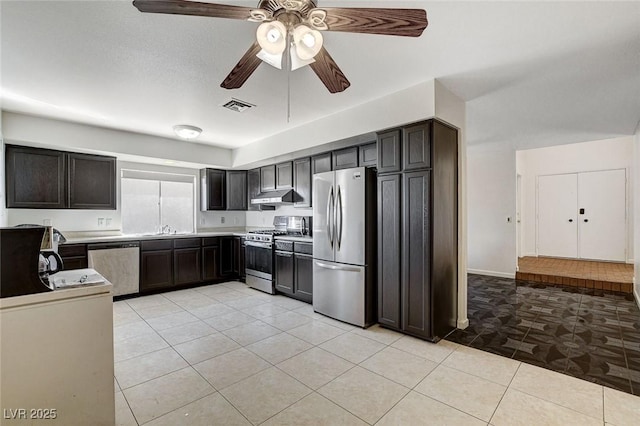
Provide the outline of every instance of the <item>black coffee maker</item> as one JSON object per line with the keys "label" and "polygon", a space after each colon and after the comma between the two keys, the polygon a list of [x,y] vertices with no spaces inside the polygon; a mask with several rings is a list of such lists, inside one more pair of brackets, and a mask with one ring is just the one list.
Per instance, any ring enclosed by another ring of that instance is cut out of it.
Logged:
{"label": "black coffee maker", "polygon": [[[45,292],[53,290],[48,281],[48,273],[41,276],[40,271],[40,254],[44,236],[49,228],[41,227],[7,228],[0,228],[0,298],[10,297]],[[60,261],[60,269],[62,264]]]}

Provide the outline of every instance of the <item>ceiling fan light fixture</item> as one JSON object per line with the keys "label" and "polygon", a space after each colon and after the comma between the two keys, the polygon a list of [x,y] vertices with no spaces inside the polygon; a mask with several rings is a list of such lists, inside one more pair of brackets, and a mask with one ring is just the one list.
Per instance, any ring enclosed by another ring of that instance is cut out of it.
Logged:
{"label": "ceiling fan light fixture", "polygon": [[260,25],[257,30],[256,35],[257,40],[261,48],[269,54],[274,55],[282,54],[286,47],[287,29],[280,21],[272,21],[270,22],[265,22]]}
{"label": "ceiling fan light fixture", "polygon": [[180,124],[172,127],[177,136],[183,139],[192,140],[198,138],[202,132],[202,129],[196,126]]}
{"label": "ceiling fan light fixture", "polygon": [[255,55],[264,62],[278,69],[282,69],[283,53],[276,54],[272,54],[263,49]]}
{"label": "ceiling fan light fixture", "polygon": [[315,58],[308,59],[304,59],[304,60],[299,57],[297,53],[297,49],[293,48],[291,50],[290,48],[291,66],[291,71],[294,71],[298,69],[308,65],[315,62]]}
{"label": "ceiling fan light fixture", "polygon": [[323,37],[320,32],[305,25],[297,25],[293,31],[293,37],[297,55],[303,60],[309,60],[314,58],[320,51],[323,45]]}

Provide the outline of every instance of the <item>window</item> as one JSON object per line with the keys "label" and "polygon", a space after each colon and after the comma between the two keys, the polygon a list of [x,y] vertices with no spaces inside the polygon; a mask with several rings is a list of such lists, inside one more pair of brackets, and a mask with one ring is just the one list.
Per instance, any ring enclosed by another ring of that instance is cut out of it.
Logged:
{"label": "window", "polygon": [[121,187],[122,225],[124,234],[141,234],[158,233],[165,227],[170,227],[170,232],[185,233],[194,232],[195,214],[195,176],[130,170],[122,170]]}

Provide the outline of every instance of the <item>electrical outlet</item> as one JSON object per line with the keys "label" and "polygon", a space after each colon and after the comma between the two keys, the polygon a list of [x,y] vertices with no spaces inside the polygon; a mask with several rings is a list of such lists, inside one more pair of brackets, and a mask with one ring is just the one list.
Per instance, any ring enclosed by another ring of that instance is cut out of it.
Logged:
{"label": "electrical outlet", "polygon": [[105,221],[105,219],[103,218],[98,218],[98,227],[104,227]]}
{"label": "electrical outlet", "polygon": [[205,225],[205,220],[204,216],[201,216],[199,221],[200,225]]}
{"label": "electrical outlet", "polygon": [[225,222],[225,218],[223,215],[221,218],[221,224],[224,224]]}
{"label": "electrical outlet", "polygon": [[52,220],[50,219],[43,219],[43,226],[52,226]]}
{"label": "electrical outlet", "polygon": [[106,218],[105,225],[108,229],[111,226],[112,222],[112,218]]}

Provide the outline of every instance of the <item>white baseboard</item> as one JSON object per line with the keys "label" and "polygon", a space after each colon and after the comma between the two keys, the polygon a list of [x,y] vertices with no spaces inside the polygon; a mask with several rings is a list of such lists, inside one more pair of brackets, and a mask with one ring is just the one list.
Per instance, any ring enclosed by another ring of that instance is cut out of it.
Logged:
{"label": "white baseboard", "polygon": [[633,259],[627,259],[626,262],[628,264],[635,264],[635,260]]}
{"label": "white baseboard", "polygon": [[638,306],[639,310],[640,308],[640,296],[638,292],[638,285],[637,287],[634,283],[634,293],[635,301]]}
{"label": "white baseboard", "polygon": [[465,329],[469,326],[469,322],[468,318],[466,319],[457,321],[457,328],[460,329]]}
{"label": "white baseboard", "polygon": [[531,253],[525,253],[520,256],[522,257],[538,257],[538,254],[535,252]]}
{"label": "white baseboard", "polygon": [[515,277],[515,273],[508,273],[493,271],[482,270],[476,269],[471,269],[467,268],[467,273],[482,275],[498,277],[505,278],[509,278],[514,279]]}

